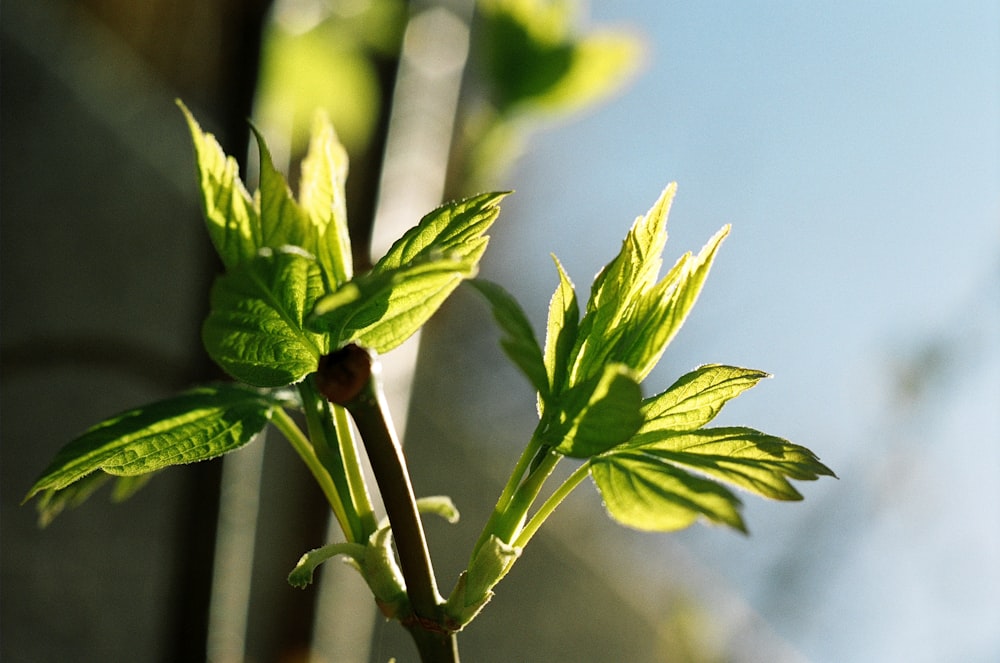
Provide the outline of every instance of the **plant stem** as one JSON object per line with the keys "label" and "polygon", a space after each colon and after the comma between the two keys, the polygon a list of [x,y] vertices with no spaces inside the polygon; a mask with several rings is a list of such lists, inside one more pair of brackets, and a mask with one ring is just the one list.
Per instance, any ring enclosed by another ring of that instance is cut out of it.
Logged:
{"label": "plant stem", "polygon": [[312,445],[295,422],[283,408],[276,408],[272,420],[274,424],[286,438],[305,463],[325,495],[338,522],[347,537],[352,530],[342,500],[327,470],[318,458]]}
{"label": "plant stem", "polygon": [[508,480],[500,495],[494,509],[473,549],[471,558],[474,559],[482,547],[496,531],[499,521],[503,518],[523,476],[528,470],[534,457],[542,446],[539,436],[536,431],[522,453],[510,475]]}
{"label": "plant stem", "polygon": [[[339,442],[339,435],[334,422],[331,404],[321,397],[310,380],[306,379],[299,386],[311,444],[319,461],[327,471],[341,500],[349,528],[343,530],[347,541],[365,543],[369,534],[374,530],[374,516],[371,517],[372,527],[366,533],[357,507],[348,474],[347,465],[340,450],[340,445],[334,446],[333,442]],[[366,510],[371,510],[370,504]]]}
{"label": "plant stem", "polygon": [[530,473],[517,489],[509,504],[506,512],[496,525],[494,534],[503,542],[512,543],[514,538],[519,534],[527,516],[529,510],[540,492],[542,487],[562,457],[550,451],[543,459]]}
{"label": "plant stem", "polygon": [[456,635],[444,627],[440,606],[443,602],[438,592],[429,552],[401,445],[396,435],[380,385],[379,365],[368,352],[357,346],[350,345],[321,359],[316,383],[322,394],[335,403],[343,405],[352,416],[363,441],[377,482],[391,527],[402,574],[413,615],[402,620],[412,636],[424,663],[458,663]]}
{"label": "plant stem", "polygon": [[585,462],[578,467],[553,493],[542,505],[520,532],[512,544],[516,547],[523,548],[560,503],[589,475],[589,463]]}

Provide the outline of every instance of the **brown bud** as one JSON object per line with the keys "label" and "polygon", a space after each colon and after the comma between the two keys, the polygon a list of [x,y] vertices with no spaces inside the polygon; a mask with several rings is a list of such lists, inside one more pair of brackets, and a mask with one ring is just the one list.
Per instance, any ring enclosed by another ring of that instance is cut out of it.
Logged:
{"label": "brown bud", "polygon": [[355,399],[364,389],[371,377],[372,359],[368,352],[356,344],[351,344],[320,358],[316,375],[316,385],[321,394],[334,404],[345,405]]}

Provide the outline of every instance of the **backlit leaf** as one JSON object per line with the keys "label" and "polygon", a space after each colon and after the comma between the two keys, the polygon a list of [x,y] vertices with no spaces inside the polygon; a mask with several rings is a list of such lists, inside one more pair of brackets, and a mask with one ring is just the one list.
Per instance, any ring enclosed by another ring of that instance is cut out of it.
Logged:
{"label": "backlit leaf", "polygon": [[417,226],[412,228],[396,241],[374,267],[373,272],[388,271],[421,260],[427,260],[444,256],[460,258],[475,256],[477,261],[482,254],[488,241],[484,234],[496,219],[499,213],[499,202],[506,196],[506,192],[481,194],[440,206],[423,217]]}
{"label": "backlit leaf", "polygon": [[178,101],[178,105],[184,114],[190,130],[194,144],[202,207],[210,238],[226,268],[231,268],[255,256],[259,248],[263,246],[259,216],[252,199],[239,178],[239,166],[232,157],[227,157],[213,135],[203,132],[191,113],[184,104]]}
{"label": "backlit leaf", "polygon": [[[60,490],[69,489],[75,502],[82,501],[100,481],[99,470],[111,475],[130,477],[147,474],[169,466],[209,459],[243,446],[262,430],[271,417],[275,403],[256,391],[236,385],[218,385],[198,388],[175,397],[130,410],[97,425],[65,446],[56,456],[31,489],[25,500],[41,494],[40,512],[44,523],[67,504],[57,496]],[[73,491],[73,485],[82,480],[83,490]]]}
{"label": "backlit leaf", "polygon": [[304,247],[313,253],[321,265],[332,277],[331,284],[338,285],[348,280],[353,272],[351,246],[348,229],[345,194],[345,186],[348,168],[347,152],[339,141],[332,125],[325,114],[318,113],[314,121],[308,153],[302,162],[299,192],[299,203],[311,222],[309,245]]}
{"label": "backlit leaf", "polygon": [[594,457],[590,462],[590,473],[602,497],[609,515],[626,526],[647,531],[671,531],[686,528],[700,517],[744,531],[745,527],[739,512],[740,501],[735,495],[717,482],[690,474],[661,459],[638,450],[628,450]]}
{"label": "backlit leaf", "polygon": [[718,413],[726,402],[755,385],[762,379],[769,377],[766,372],[716,364],[708,364],[684,375],[664,392],[645,401],[643,405],[643,412],[646,420],[640,432],[653,430],[690,431],[700,428],[710,422]]}
{"label": "backlit leaf", "polygon": [[381,354],[395,348],[416,332],[431,316],[462,280],[475,275],[475,259],[441,259],[430,261],[419,261],[390,270],[372,271],[354,278],[335,292],[318,300],[309,323],[311,328],[331,334],[333,345],[338,347],[352,341]]}
{"label": "backlit leaf", "polygon": [[560,394],[566,385],[570,354],[576,342],[579,324],[579,309],[574,286],[557,258],[553,255],[560,281],[550,300],[548,314],[544,358],[549,384],[554,395]]}
{"label": "backlit leaf", "polygon": [[527,376],[532,385],[545,400],[549,391],[549,382],[540,347],[532,327],[523,310],[515,299],[499,285],[480,279],[475,279],[469,282],[489,303],[494,317],[501,329],[505,334],[501,341],[501,345],[514,364]]}
{"label": "backlit leaf", "polygon": [[325,290],[319,266],[311,256],[289,248],[281,251],[264,250],[254,259],[219,277],[211,291],[211,311],[203,326],[202,337],[209,355],[228,373],[238,380],[260,387],[277,387],[297,382],[315,370],[320,356],[329,351],[326,336],[305,330],[304,318]]}
{"label": "backlit leaf", "polygon": [[553,421],[543,435],[543,441],[557,452],[571,457],[588,457],[611,448],[629,440],[643,422],[640,410],[642,396],[640,387],[627,367],[619,364],[610,364],[600,374],[568,390],[555,402],[558,412],[546,411]]}
{"label": "backlit leaf", "polygon": [[781,500],[801,500],[801,495],[788,480],[814,480],[822,476],[834,476],[833,472],[828,468],[809,450],[786,440],[744,427],[725,427],[704,429],[676,434],[663,431],[642,431],[624,446],[631,452],[638,451],[687,470],[697,472],[765,497]]}

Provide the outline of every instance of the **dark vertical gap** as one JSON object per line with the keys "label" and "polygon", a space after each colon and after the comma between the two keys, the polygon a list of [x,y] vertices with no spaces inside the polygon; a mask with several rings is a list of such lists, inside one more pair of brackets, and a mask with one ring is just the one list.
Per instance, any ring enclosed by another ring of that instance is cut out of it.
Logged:
{"label": "dark vertical gap", "polygon": [[[179,521],[177,527],[174,578],[169,605],[166,610],[169,623],[166,632],[171,635],[161,657],[164,663],[205,661],[222,464],[217,460],[187,467]],[[226,153],[236,157],[245,173],[249,131],[247,121],[250,116],[257,83],[263,28],[272,0],[247,0],[233,3],[224,34],[220,34],[218,45],[226,55],[216,79],[217,90],[202,91],[203,96],[215,102],[209,110],[219,121],[218,139]],[[209,286],[220,269],[220,263],[208,241],[203,243],[203,286],[200,290],[201,310],[207,315]],[[202,351],[193,382],[219,379],[224,376]],[[204,314],[198,320],[191,336],[200,348],[200,327]]]}

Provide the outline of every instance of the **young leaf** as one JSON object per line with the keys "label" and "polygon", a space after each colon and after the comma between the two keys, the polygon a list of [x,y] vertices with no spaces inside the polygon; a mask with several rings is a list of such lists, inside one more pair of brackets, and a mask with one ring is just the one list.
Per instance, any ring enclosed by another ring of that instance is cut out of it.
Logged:
{"label": "young leaf", "polygon": [[[649,315],[637,315],[630,325],[629,333],[623,336],[623,361],[634,368],[644,378],[655,366],[665,349],[680,329],[697,300],[722,241],[728,236],[731,227],[727,224],[709,240],[696,257],[678,262],[682,269],[677,284],[663,302],[660,297],[661,293],[653,290],[647,295],[638,310],[651,311]],[[645,342],[632,344],[630,340],[639,336]],[[669,282],[671,273],[663,280]]]}
{"label": "young leaf", "polygon": [[[168,466],[205,460],[221,455],[244,445],[260,432],[269,420],[276,404],[256,391],[236,385],[218,385],[194,389],[179,396],[127,411],[92,428],[71,442],[59,452],[28,493],[24,501],[42,493],[40,509],[43,523],[66,504],[53,495],[82,480],[90,484],[92,474],[98,469],[112,475],[127,477],[151,473]],[[76,498],[80,501],[90,493],[86,490],[76,491]]]}
{"label": "young leaf", "polygon": [[702,516],[713,522],[727,525],[746,532],[739,510],[740,500],[728,490],[716,482],[690,474],[655,456],[649,455],[640,450],[625,450],[594,457],[590,461],[590,474],[602,497],[609,515],[624,525],[646,531],[671,531],[686,528]]}
{"label": "young leaf", "polygon": [[693,431],[709,423],[718,413],[726,402],[755,385],[762,379],[769,377],[766,372],[716,364],[706,364],[681,377],[664,392],[645,401],[642,408],[645,422],[639,432],[656,430],[671,431]]}
{"label": "young leaf", "polygon": [[549,391],[549,380],[539,344],[527,316],[516,300],[500,286],[494,283],[480,279],[474,279],[469,282],[489,303],[495,320],[505,333],[501,345],[514,364],[524,373],[543,400],[547,399]]}
{"label": "young leaf", "polygon": [[338,285],[348,280],[353,274],[351,246],[348,230],[345,195],[345,186],[348,168],[347,152],[339,141],[332,125],[325,114],[317,113],[313,126],[308,152],[301,166],[301,178],[299,190],[299,203],[311,222],[309,243],[305,248],[315,254],[320,264],[332,278],[332,284]]}
{"label": "young leaf", "polygon": [[550,300],[547,322],[544,361],[551,392],[555,395],[561,394],[566,385],[567,373],[572,349],[576,342],[579,323],[579,310],[574,285],[567,275],[558,259],[553,255],[560,281]]}
{"label": "young leaf", "polygon": [[628,367],[618,364],[609,364],[601,373],[569,390],[556,403],[559,413],[553,413],[556,422],[545,431],[543,441],[557,452],[567,456],[583,458],[602,452],[629,440],[642,424],[640,409],[642,396],[640,387]]}
{"label": "young leaf", "polygon": [[325,290],[319,266],[313,258],[297,250],[287,248],[278,252],[263,248],[260,255],[218,278],[211,291],[211,311],[203,326],[202,337],[209,355],[234,378],[258,387],[277,387],[297,382],[316,369],[319,358],[329,350],[326,337],[304,329],[304,318]]}
{"label": "young leaf", "polygon": [[[666,225],[669,211],[677,186],[671,183],[661,194],[657,201],[645,216],[637,218],[627,235],[617,256],[603,268],[594,281],[573,354],[574,360],[570,370],[570,384],[574,384],[592,375],[609,361],[618,361],[613,352],[626,329],[625,325],[634,313],[642,295],[655,285],[662,260],[661,255],[667,239]],[[675,268],[663,281],[667,282],[677,273]]]}
{"label": "young leaf", "polygon": [[762,496],[779,500],[801,500],[801,495],[787,479],[814,480],[822,476],[834,476],[833,472],[828,468],[809,450],[786,440],[745,427],[706,428],[683,433],[673,433],[665,431],[643,431],[622,447],[630,453],[637,451],[686,470],[692,470]]}
{"label": "young leaf", "polygon": [[354,278],[335,292],[318,300],[309,321],[310,328],[330,334],[336,347],[352,342],[380,353],[386,352],[401,344],[422,326],[463,279],[473,276],[476,269],[475,260],[446,258],[434,260],[420,260],[389,270],[372,271]]}
{"label": "young leaf", "polygon": [[457,258],[481,257],[488,239],[483,235],[496,219],[499,213],[499,202],[507,195],[506,191],[481,194],[443,205],[424,216],[419,223],[404,234],[375,265],[373,272],[389,271],[414,262],[446,256]]}
{"label": "young leaf", "polygon": [[239,168],[233,157],[227,157],[213,135],[203,132],[191,113],[179,99],[177,103],[185,116],[194,143],[202,206],[210,238],[227,270],[254,257],[262,245],[262,239],[259,214],[239,177]]}
{"label": "young leaf", "polygon": [[294,199],[285,178],[275,167],[264,137],[251,125],[257,143],[260,156],[260,179],[259,192],[260,218],[262,238],[260,246],[274,249],[284,246],[296,246],[312,253],[309,243],[308,232],[310,223],[305,213]]}

